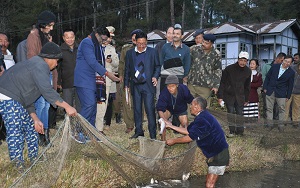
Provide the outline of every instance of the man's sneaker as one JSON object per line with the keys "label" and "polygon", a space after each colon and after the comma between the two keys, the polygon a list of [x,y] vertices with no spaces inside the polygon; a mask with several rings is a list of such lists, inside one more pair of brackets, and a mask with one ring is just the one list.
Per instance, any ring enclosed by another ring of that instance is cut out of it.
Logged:
{"label": "man's sneaker", "polygon": [[81,144],[85,144],[86,143],[86,139],[82,132],[79,133],[73,137],[71,134],[71,136],[75,141]]}

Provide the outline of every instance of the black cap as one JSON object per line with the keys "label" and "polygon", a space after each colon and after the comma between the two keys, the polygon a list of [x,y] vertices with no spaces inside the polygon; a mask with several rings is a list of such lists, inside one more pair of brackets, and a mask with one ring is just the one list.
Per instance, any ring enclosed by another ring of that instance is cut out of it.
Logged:
{"label": "black cap", "polygon": [[197,29],[193,35],[193,37],[195,37],[201,34],[204,34],[204,29]]}
{"label": "black cap", "polygon": [[46,10],[39,14],[38,19],[38,24],[48,24],[52,22],[55,22],[56,20],[56,16],[50,11]]}
{"label": "black cap", "polygon": [[213,34],[205,34],[203,37],[204,40],[209,41],[213,43],[215,43],[213,42],[217,39],[216,38]]}
{"label": "black cap", "polygon": [[42,48],[40,53],[39,54],[40,57],[51,59],[58,59],[62,58],[62,54],[61,50],[58,45],[52,42],[49,42],[45,44]]}
{"label": "black cap", "polygon": [[131,36],[133,36],[133,35],[144,31],[140,30],[142,29],[136,29],[131,32]]}

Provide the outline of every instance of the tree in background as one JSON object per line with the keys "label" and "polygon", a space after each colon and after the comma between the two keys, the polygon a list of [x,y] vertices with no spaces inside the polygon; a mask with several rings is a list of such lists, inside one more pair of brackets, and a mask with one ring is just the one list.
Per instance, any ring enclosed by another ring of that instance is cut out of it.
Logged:
{"label": "tree in background", "polygon": [[10,33],[11,42],[11,51],[15,51],[16,45],[27,36],[32,24],[36,22],[37,15],[44,10],[50,10],[57,16],[58,20],[55,29],[52,33],[54,42],[60,44],[61,40],[61,33],[64,28],[73,28],[76,32],[76,38],[79,40],[85,37],[91,32],[95,22],[97,26],[102,26],[113,25],[116,29],[116,36],[119,41],[129,36],[130,32],[134,29],[139,28],[147,32],[157,29],[164,30],[175,23],[181,23],[185,30],[196,29],[200,27],[202,8],[204,4],[203,21],[203,29],[227,22],[234,22],[239,24],[268,22],[283,19],[300,18],[300,1],[298,0],[213,0],[163,0],[119,0],[115,1],[107,0],[53,0],[49,1],[45,0],[7,0],[1,2],[0,23],[0,31]]}

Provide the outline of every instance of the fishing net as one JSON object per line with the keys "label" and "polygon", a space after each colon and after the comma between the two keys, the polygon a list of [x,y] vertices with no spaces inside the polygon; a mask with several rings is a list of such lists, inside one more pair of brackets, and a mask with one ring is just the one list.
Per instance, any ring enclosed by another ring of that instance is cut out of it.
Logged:
{"label": "fishing net", "polygon": [[262,118],[246,117],[234,114],[227,113],[223,111],[217,110],[209,110],[218,120],[222,124],[228,137],[229,135],[229,127],[233,127],[233,128],[237,133],[242,132],[244,133],[240,134],[246,137],[255,138],[259,143],[261,147],[268,148],[273,148],[280,145],[296,144],[300,144],[300,139],[299,135],[300,131],[299,122],[297,121],[287,121],[273,120],[269,120]]}
{"label": "fishing net", "polygon": [[[155,178],[156,180],[163,179],[177,178],[181,179],[183,175],[189,172],[194,159],[196,147],[195,143],[180,145],[175,148],[168,148],[163,141],[149,139],[145,137],[141,137],[134,139],[114,137],[113,134],[104,136],[86,121],[82,116],[78,115],[77,117],[66,117],[63,123],[56,133],[50,145],[42,150],[38,158],[14,183],[11,187],[52,187],[57,184],[58,179],[66,161],[71,160],[75,153],[80,153],[89,159],[99,159],[104,160],[110,164],[119,175],[125,179],[128,184],[132,187],[146,180],[149,181],[149,177]],[[58,187],[64,187],[63,183]]]}
{"label": "fishing net", "polygon": [[[147,131],[145,133],[145,137],[140,137],[137,139],[129,139],[129,135],[119,133],[124,132],[123,128],[116,125],[109,130],[105,136],[98,131],[92,126],[82,117],[79,115],[76,117],[66,117],[51,140],[51,144],[41,149],[39,156],[32,164],[28,163],[25,171],[17,172],[10,171],[8,175],[16,176],[10,187],[114,187],[107,185],[103,186],[97,185],[87,185],[91,178],[93,180],[99,176],[108,176],[111,171],[107,170],[107,172],[97,170],[97,166],[105,164],[98,161],[104,161],[113,167],[114,172],[120,177],[128,183],[123,186],[137,187],[135,186],[148,182],[151,177],[156,180],[181,179],[192,170],[192,166],[195,162],[194,156],[197,148],[195,142],[188,144],[180,144],[170,147],[165,145],[163,141],[149,139]],[[233,127],[238,133],[242,132],[244,140],[246,138],[255,139],[260,148],[275,148],[283,145],[300,143],[299,135],[300,131],[299,127],[299,122],[288,121],[268,120],[261,118],[255,118],[239,116],[234,114],[229,114],[219,109],[215,110],[211,109],[209,111],[217,118],[227,136],[229,136],[229,126]],[[81,164],[80,157],[84,158],[83,160],[91,164],[88,168],[95,168],[94,174],[87,175],[88,171],[83,169],[87,167]],[[168,129],[167,138],[183,136],[172,131]],[[83,173],[77,174],[79,170]]]}

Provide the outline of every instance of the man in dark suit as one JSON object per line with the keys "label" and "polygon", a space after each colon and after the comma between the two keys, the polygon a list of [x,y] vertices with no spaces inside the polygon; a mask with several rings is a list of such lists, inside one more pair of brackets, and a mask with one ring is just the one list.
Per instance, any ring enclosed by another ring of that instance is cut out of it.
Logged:
{"label": "man in dark suit", "polygon": [[[285,107],[286,101],[288,101],[291,96],[292,91],[294,82],[294,76],[295,72],[291,69],[289,68],[293,61],[293,60],[292,56],[288,55],[284,59],[283,63],[279,64],[274,64],[270,69],[266,76],[263,86],[264,91],[266,94],[267,116],[268,121],[273,119],[273,112],[274,102],[276,101],[279,107],[279,120],[284,120],[285,114]],[[279,127],[279,130],[281,130],[281,127]]]}
{"label": "man in dark suit", "polygon": [[147,46],[147,36],[144,32],[136,33],[136,47],[126,52],[125,70],[124,81],[125,90],[129,91],[129,87],[131,92],[133,100],[134,115],[135,127],[135,134],[130,138],[136,138],[139,136],[144,136],[142,125],[142,102],[144,102],[145,110],[147,115],[148,123],[148,128],[150,135],[150,139],[156,139],[156,130],[155,107],[154,98],[157,82],[160,72],[161,67],[159,61],[158,54],[156,50]]}

